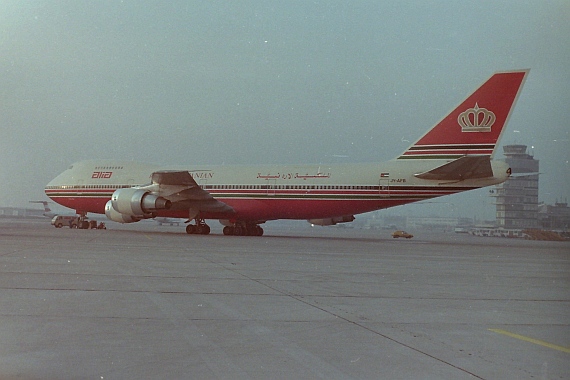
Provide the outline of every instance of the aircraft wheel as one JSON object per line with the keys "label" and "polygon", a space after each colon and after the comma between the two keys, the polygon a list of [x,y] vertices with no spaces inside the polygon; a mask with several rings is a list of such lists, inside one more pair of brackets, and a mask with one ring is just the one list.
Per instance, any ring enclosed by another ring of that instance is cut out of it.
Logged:
{"label": "aircraft wheel", "polygon": [[260,231],[260,227],[257,225],[250,225],[248,229],[248,235],[251,236],[261,236],[259,235]]}
{"label": "aircraft wheel", "polygon": [[186,227],[186,233],[189,234],[194,234],[196,229],[195,227],[197,226],[190,224],[189,223]]}
{"label": "aircraft wheel", "polygon": [[225,226],[223,229],[223,234],[227,236],[229,235],[233,235],[233,228],[229,226]]}
{"label": "aircraft wheel", "polygon": [[210,228],[208,225],[203,225],[201,229],[201,234],[206,235],[210,234],[211,229]]}

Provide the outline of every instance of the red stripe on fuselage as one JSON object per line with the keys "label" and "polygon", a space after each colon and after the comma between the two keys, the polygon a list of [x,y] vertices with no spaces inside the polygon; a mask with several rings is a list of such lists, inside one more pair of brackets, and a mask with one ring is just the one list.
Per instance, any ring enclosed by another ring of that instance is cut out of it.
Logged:
{"label": "red stripe on fuselage", "polygon": [[[308,192],[301,190],[279,191],[268,195],[267,190],[223,190],[210,192],[219,200],[234,208],[236,214],[202,214],[203,219],[223,219],[230,218],[248,220],[301,219],[326,218],[336,216],[357,214],[400,205],[416,201],[455,193],[464,189],[458,188],[447,189],[440,187],[429,189],[425,187],[416,190],[411,187],[404,189],[391,188],[380,195],[378,191],[366,190],[349,190],[343,191],[312,190]],[[105,205],[110,198],[109,190],[88,189],[50,190],[46,189],[46,194],[52,199],[63,206],[80,211],[104,214]],[[165,210],[159,212],[158,216],[188,218],[188,210]],[[328,198],[317,198],[322,195]]]}

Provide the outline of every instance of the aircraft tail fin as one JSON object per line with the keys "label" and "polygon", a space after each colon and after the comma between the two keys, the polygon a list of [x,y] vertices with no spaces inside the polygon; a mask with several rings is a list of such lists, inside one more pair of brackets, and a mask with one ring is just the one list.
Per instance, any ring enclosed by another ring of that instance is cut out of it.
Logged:
{"label": "aircraft tail fin", "polygon": [[51,212],[51,210],[48,205],[48,202],[46,201],[28,201],[31,203],[41,203],[44,207],[44,212],[47,213]]}
{"label": "aircraft tail fin", "polygon": [[512,71],[495,73],[485,82],[423,136],[396,159],[447,159],[452,160],[468,155],[483,155],[493,157],[500,139],[529,70]]}

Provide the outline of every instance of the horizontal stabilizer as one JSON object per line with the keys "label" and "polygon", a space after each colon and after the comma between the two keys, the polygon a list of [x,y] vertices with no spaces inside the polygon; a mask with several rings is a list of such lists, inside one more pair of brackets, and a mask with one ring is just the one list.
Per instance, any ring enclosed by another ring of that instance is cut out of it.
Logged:
{"label": "horizontal stabilizer", "polygon": [[484,155],[482,156],[464,156],[429,171],[423,173],[415,174],[415,177],[430,180],[461,180],[493,177],[493,171],[492,170],[489,156]]}
{"label": "horizontal stabilizer", "polygon": [[510,174],[510,177],[516,178],[519,177],[526,177],[540,175],[544,173],[538,172],[525,172],[523,173],[514,173]]}

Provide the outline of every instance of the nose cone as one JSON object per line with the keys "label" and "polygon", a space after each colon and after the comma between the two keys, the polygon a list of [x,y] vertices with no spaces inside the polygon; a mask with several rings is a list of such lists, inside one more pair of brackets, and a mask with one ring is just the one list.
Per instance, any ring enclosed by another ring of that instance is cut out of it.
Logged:
{"label": "nose cone", "polygon": [[57,184],[61,182],[57,179],[62,175],[60,175],[53,179],[45,186],[44,191],[47,196],[51,199],[57,202],[57,201],[54,197],[57,191],[57,190],[61,188],[62,187]]}
{"label": "nose cone", "polygon": [[53,179],[45,186],[44,191],[47,196],[55,202],[59,204],[64,205],[61,201],[63,199],[62,196],[66,189],[70,188],[70,186],[73,182],[73,175],[72,170],[73,166],[72,166],[66,170]]}
{"label": "nose cone", "polygon": [[53,179],[48,183],[47,184],[44,189],[46,193],[47,194],[49,190],[55,186],[56,182],[56,181],[59,176]]}

